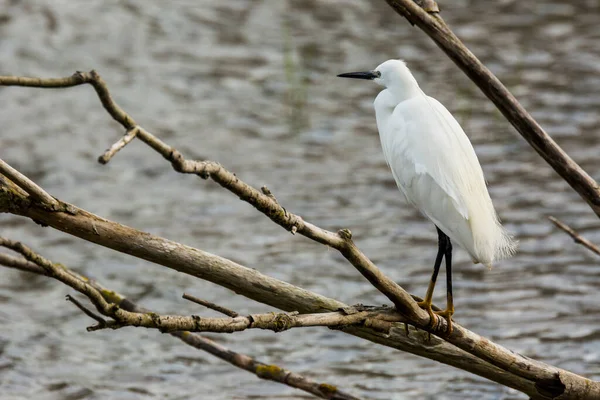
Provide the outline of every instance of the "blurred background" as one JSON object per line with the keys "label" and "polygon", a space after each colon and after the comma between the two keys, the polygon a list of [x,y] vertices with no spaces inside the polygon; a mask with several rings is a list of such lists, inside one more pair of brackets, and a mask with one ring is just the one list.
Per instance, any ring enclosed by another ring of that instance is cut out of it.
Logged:
{"label": "blurred background", "polygon": [[[600,244],[600,222],[587,206],[520,137],[494,107],[424,34],[392,11],[383,1],[195,1],[130,0],[126,1],[0,0],[0,75],[65,77],[77,70],[97,69],[107,82],[116,101],[143,126],[191,158],[216,160],[255,187],[267,185],[285,208],[326,229],[350,228],[358,245],[381,269],[413,294],[424,295],[437,249],[435,228],[406,203],[397,189],[381,153],[372,102],[380,88],[371,83],[336,79],[337,73],[370,69],[390,58],[404,58],[425,92],[439,99],[455,115],[473,142],[487,178],[494,203],[508,230],[521,240],[518,255],[489,269],[471,264],[465,252],[456,250],[454,270],[456,321],[522,354],[600,380],[600,270],[597,257],[551,225],[545,216],[554,215]],[[174,172],[163,159],[140,142],[134,142],[103,167],[95,159],[124,132],[102,108],[93,90],[87,86],[64,90],[0,88],[0,156],[57,197],[109,219],[226,257],[269,275],[348,303],[383,304],[388,302],[336,252],[298,236],[292,236],[218,185]],[[0,267],[0,399],[189,399],[307,398],[303,393],[256,377],[155,331],[140,329],[86,333],[92,321],[63,299],[71,290],[57,282]],[[595,179],[600,181],[600,30],[600,5],[596,0],[523,2],[507,0],[495,2],[456,0],[439,2],[443,16],[461,39],[510,89],[556,141]],[[525,399],[523,395],[451,367],[380,346],[338,332],[314,328],[280,333],[250,331],[229,335],[208,335],[226,346],[371,399]],[[264,306],[209,283],[105,249],[12,215],[0,215],[0,234],[28,244],[43,255],[94,278],[157,312],[214,315],[180,298],[185,291],[244,313],[272,311]],[[443,279],[438,285],[435,301],[444,305]]]}

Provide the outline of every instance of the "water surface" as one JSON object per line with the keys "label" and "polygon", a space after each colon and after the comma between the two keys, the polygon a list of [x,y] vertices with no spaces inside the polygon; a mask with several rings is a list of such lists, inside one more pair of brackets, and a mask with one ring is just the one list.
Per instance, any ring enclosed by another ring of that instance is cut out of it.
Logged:
{"label": "water surface", "polygon": [[[545,216],[553,214],[600,244],[600,223],[587,206],[517,134],[480,92],[422,32],[391,11],[384,1],[158,1],[32,1],[0,0],[0,74],[57,77],[95,68],[103,75],[118,103],[146,128],[190,157],[214,159],[255,187],[266,184],[286,208],[327,229],[351,228],[357,244],[386,273],[416,295],[425,293],[436,249],[435,228],[402,200],[381,153],[372,104],[378,86],[334,78],[340,72],[370,69],[388,58],[406,59],[425,92],[441,100],[457,117],[477,149],[499,216],[521,242],[518,255],[490,270],[470,263],[465,252],[456,251],[455,283],[456,319],[467,327],[521,353],[600,380],[600,266],[597,258],[552,226]],[[57,197],[110,219],[226,257],[288,282],[348,303],[383,304],[386,300],[334,251],[288,233],[214,183],[175,173],[163,159],[138,141],[131,144],[106,167],[95,162],[98,155],[124,132],[103,110],[89,86],[65,90],[0,88],[0,155]],[[260,379],[164,335],[141,329],[85,333],[91,321],[63,300],[70,291],[62,284],[0,268],[0,397],[14,399],[189,399],[305,398],[304,393]],[[596,180],[600,179],[600,77],[600,7],[597,1],[481,2],[441,1],[443,16],[473,52],[498,75],[549,133]],[[450,367],[324,329],[304,329],[280,333],[251,331],[230,335],[208,335],[231,348],[341,387],[370,399],[523,399],[523,395]],[[197,279],[105,249],[13,216],[0,215],[1,235],[23,241],[50,259],[61,262],[162,313],[212,313],[179,299],[184,290],[244,313],[272,311],[267,307]],[[440,281],[435,301],[444,304],[444,286]]]}

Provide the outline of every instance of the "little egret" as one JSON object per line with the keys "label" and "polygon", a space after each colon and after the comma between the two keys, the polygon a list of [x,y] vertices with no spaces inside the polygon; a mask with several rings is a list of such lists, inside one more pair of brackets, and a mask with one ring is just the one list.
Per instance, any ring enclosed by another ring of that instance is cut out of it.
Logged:
{"label": "little egret", "polygon": [[[372,71],[344,73],[338,77],[371,80],[385,87],[374,100],[376,120],[385,159],[400,190],[408,201],[436,225],[438,236],[438,250],[431,279],[424,300],[418,304],[430,314],[432,327],[438,324],[436,314],[447,319],[449,334],[452,329],[452,316],[454,312],[451,272],[452,242],[457,244],[469,253],[473,261],[491,267],[492,262],[513,255],[516,249],[516,243],[500,224],[487,189],[482,169],[471,143],[458,122],[440,102],[424,93],[404,62],[400,60],[388,60]],[[432,312],[432,298],[437,277],[443,257],[445,259],[447,286],[447,310]]]}

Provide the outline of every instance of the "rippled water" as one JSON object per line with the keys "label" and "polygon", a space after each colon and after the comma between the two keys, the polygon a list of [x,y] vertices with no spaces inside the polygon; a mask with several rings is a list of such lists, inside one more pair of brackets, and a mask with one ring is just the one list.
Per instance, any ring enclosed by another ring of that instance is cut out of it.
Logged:
{"label": "rippled water", "polygon": [[[382,158],[371,103],[379,88],[364,82],[350,82],[335,78],[336,73],[372,68],[388,58],[405,58],[425,91],[440,100],[456,115],[476,147],[499,215],[521,242],[518,256],[489,270],[469,262],[466,253],[457,250],[455,274],[456,319],[469,328],[518,352],[600,380],[600,266],[596,257],[549,224],[546,215],[557,216],[600,244],[600,223],[586,205],[516,133],[485,98],[422,32],[392,12],[383,1],[155,1],[0,1],[0,74],[56,77],[94,68],[106,79],[117,101],[142,125],[191,157],[217,160],[253,186],[267,185],[286,208],[327,229],[351,228],[360,247],[389,275],[413,293],[424,294],[435,253],[435,229],[403,201]],[[131,144],[107,166],[96,164],[96,157],[123,132],[109,119],[89,86],[61,91],[0,87],[0,156],[38,182],[53,195],[110,219],[227,257],[267,274],[348,303],[382,304],[386,300],[335,252],[300,237],[292,236],[215,184],[174,173],[162,159],[139,142]],[[65,285],[0,268],[0,378],[2,398],[71,399],[304,398],[301,392],[264,381],[156,332],[139,329],[86,333],[90,320],[64,302]],[[441,1],[442,14],[458,35],[511,89],[540,123],[596,180],[600,180],[600,34],[598,1]],[[210,335],[229,347],[374,399],[516,399],[524,396],[461,371],[325,329],[306,329],[277,334],[253,331],[230,335]],[[0,215],[1,234],[25,242],[52,260],[60,261],[161,312],[198,313],[198,308],[179,298],[185,290],[243,313],[269,311],[266,307],[208,283],[95,246],[21,218]],[[440,283],[436,298],[442,304],[445,290]]]}

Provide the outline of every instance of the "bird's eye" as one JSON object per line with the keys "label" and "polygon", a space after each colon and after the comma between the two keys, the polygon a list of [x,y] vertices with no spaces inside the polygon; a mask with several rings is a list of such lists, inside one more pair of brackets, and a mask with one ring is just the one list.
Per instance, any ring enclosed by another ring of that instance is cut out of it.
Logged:
{"label": "bird's eye", "polygon": [[381,78],[381,72],[379,71],[374,71],[375,74],[377,78]]}

